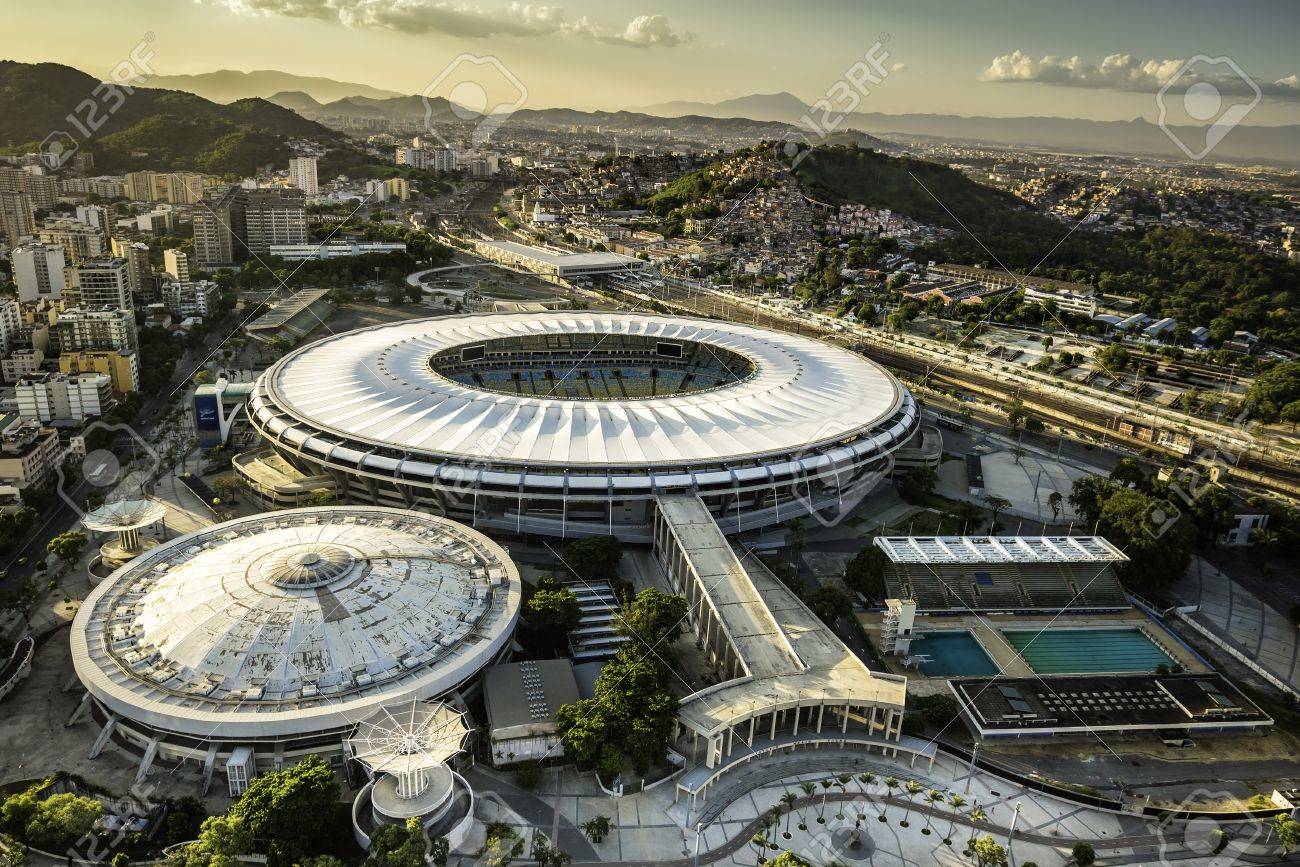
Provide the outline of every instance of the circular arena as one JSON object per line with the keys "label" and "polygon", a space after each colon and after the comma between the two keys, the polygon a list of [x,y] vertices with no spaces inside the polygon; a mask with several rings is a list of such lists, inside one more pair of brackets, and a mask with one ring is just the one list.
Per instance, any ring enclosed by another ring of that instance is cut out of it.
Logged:
{"label": "circular arena", "polygon": [[[268,445],[272,461],[236,460],[236,470],[265,498],[280,505],[320,484],[330,485],[348,501],[433,511],[494,532],[568,537],[611,533],[630,541],[649,541],[651,501],[660,493],[698,492],[726,533],[760,529],[813,513],[834,514],[869,491],[892,467],[891,454],[917,433],[919,411],[909,392],[881,367],[855,353],[808,338],[736,323],[641,313],[560,311],[540,313],[461,315],[372,327],[323,339],[289,353],[258,379],[248,406],[250,420]],[[286,471],[279,476],[266,469],[273,463]]]}
{"label": "circular arena", "polygon": [[463,686],[507,651],[519,614],[521,587],[518,570],[504,550],[480,533],[446,519],[426,514],[363,506],[334,506],[270,513],[228,521],[176,538],[136,558],[95,587],[75,617],[71,638],[74,667],[87,692],[86,706],[104,729],[93,750],[96,755],[110,737],[145,756],[144,761],[196,759],[209,769],[241,748],[264,767],[307,753],[341,757],[343,742],[359,722],[384,705],[437,698]]}

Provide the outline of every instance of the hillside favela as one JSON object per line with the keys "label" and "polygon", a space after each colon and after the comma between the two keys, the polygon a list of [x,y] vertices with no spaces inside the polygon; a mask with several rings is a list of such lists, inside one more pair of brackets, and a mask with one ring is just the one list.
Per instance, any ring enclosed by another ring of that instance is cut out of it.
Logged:
{"label": "hillside favela", "polygon": [[1289,0],[854,0],[552,0],[119,0],[0,0],[0,867],[1246,867],[1300,862],[1300,6]]}

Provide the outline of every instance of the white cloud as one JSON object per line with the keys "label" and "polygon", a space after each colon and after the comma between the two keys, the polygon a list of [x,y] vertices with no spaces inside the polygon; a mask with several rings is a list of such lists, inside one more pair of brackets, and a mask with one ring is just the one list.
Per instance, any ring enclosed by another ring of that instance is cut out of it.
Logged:
{"label": "white cloud", "polygon": [[[1088,62],[1076,55],[1067,58],[1049,54],[1038,59],[1022,50],[996,56],[979,75],[979,80],[987,82],[1032,82],[1052,85],[1134,92],[1156,92],[1188,63],[1185,59],[1143,59],[1130,54],[1111,54],[1098,63]],[[1243,78],[1225,64],[1192,64],[1184,75],[1188,82],[1203,81],[1211,83],[1224,95],[1254,95],[1251,81]],[[1264,95],[1282,99],[1300,99],[1300,79],[1293,75],[1275,82],[1253,81]]]}
{"label": "white cloud", "polygon": [[209,0],[238,13],[273,15],[338,22],[351,29],[384,29],[411,34],[441,33],[470,38],[558,35],[637,47],[657,46],[674,47],[691,41],[691,34],[674,30],[667,18],[661,15],[642,15],[631,20],[623,30],[606,30],[584,17],[570,21],[559,6],[512,3],[501,9],[487,9],[470,3],[445,0]]}

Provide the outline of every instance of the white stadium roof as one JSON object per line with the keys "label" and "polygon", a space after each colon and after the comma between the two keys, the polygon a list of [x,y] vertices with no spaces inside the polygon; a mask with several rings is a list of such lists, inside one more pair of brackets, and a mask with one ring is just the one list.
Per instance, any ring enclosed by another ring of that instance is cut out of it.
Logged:
{"label": "white stadium roof", "polygon": [[1127,562],[1128,558],[1105,538],[1096,536],[1037,537],[1019,536],[974,537],[969,536],[944,536],[940,537],[876,537],[875,544],[895,563],[924,563],[933,564],[956,563],[986,564],[995,563],[1086,563],[1099,562],[1118,563]]}
{"label": "white stadium roof", "polygon": [[[463,315],[380,326],[323,339],[290,354],[263,375],[268,402],[279,413],[263,415],[264,432],[295,445],[324,433],[330,442],[317,446],[357,462],[370,447],[393,447],[418,461],[422,456],[541,466],[655,466],[717,464],[743,458],[802,453],[819,445],[850,440],[868,432],[900,409],[906,393],[890,374],[857,354],[800,336],[728,322],[634,313],[560,311],[543,313]],[[740,354],[754,363],[754,374],[725,386],[669,396],[619,400],[578,400],[507,394],[459,384],[432,370],[430,357],[448,349],[512,337],[607,334],[702,343]]]}
{"label": "white stadium roof", "polygon": [[358,722],[383,704],[436,697],[477,673],[509,641],[519,614],[519,572],[502,548],[475,531],[443,518],[386,508],[340,506],[296,510],[236,519],[177,538],[132,561],[96,587],[76,614],[71,637],[75,671],[92,694],[113,712],[162,730],[206,737],[219,728],[223,737],[278,737],[333,729]]}

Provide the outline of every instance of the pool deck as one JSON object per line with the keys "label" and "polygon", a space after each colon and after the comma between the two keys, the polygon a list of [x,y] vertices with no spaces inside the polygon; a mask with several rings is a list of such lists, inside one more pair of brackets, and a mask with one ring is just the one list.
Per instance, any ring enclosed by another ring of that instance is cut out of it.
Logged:
{"label": "pool deck", "polygon": [[[1140,628],[1168,655],[1190,672],[1205,672],[1210,670],[1158,625],[1154,623],[1138,608],[1101,615],[993,615],[917,616],[915,630],[920,633],[942,631],[969,630],[1006,677],[1032,677],[1036,674],[1001,633],[1005,630],[1033,630],[1050,626],[1055,629],[1123,629]],[[878,635],[882,614],[875,612],[859,614],[859,620],[873,638]],[[915,669],[903,669],[899,657],[885,656],[892,672],[904,674],[910,679],[925,680],[926,676]],[[947,680],[943,675],[929,680]]]}

